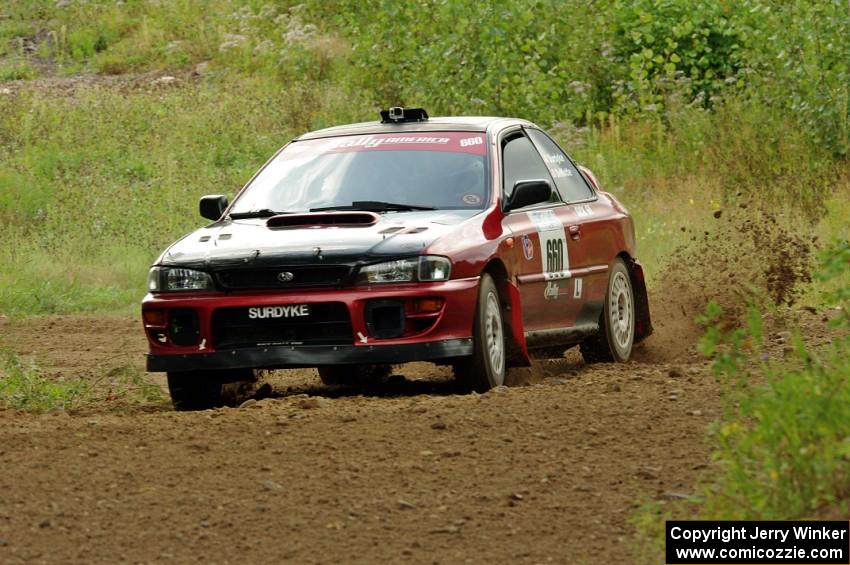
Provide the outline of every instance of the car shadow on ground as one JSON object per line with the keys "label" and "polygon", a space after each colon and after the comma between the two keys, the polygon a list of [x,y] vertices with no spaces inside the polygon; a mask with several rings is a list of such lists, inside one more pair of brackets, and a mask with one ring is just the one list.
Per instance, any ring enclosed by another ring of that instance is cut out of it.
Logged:
{"label": "car shadow on ground", "polygon": [[[299,395],[318,396],[330,398],[354,397],[359,396],[381,398],[425,396],[445,396],[469,394],[469,390],[458,384],[453,378],[449,369],[427,364],[411,364],[398,366],[394,374],[380,382],[368,385],[354,386],[333,386],[320,384],[318,376],[306,378],[303,372],[287,375],[285,371],[279,378],[272,377],[268,382],[269,387],[259,389],[257,399],[269,397],[274,398],[284,398]],[[589,367],[579,359],[562,358],[536,359],[531,367],[522,367],[509,370],[505,384],[510,387],[528,386],[543,382],[549,379],[562,380],[576,377]]]}
{"label": "car shadow on ground", "polygon": [[333,386],[318,384],[305,384],[289,386],[284,388],[276,387],[272,389],[268,396],[272,398],[283,398],[299,395],[318,396],[332,398],[354,397],[358,396],[384,398],[391,397],[410,397],[423,395],[440,396],[467,394],[465,390],[452,380],[438,379],[409,379],[402,375],[393,375],[382,382],[365,386]]}

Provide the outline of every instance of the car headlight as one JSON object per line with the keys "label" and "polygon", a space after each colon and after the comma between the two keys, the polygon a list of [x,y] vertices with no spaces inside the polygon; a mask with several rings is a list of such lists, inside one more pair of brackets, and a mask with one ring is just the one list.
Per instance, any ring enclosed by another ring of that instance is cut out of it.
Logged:
{"label": "car headlight", "polygon": [[208,273],[191,269],[181,268],[159,267],[152,267],[149,273],[148,280],[148,290],[152,292],[182,291],[193,290],[210,290],[214,289],[212,278]]}
{"label": "car headlight", "polygon": [[451,261],[445,257],[435,256],[421,256],[414,258],[402,259],[369,265],[362,267],[358,273],[357,282],[361,284],[369,284],[392,283],[420,281],[425,282],[433,282],[449,280],[451,270]]}

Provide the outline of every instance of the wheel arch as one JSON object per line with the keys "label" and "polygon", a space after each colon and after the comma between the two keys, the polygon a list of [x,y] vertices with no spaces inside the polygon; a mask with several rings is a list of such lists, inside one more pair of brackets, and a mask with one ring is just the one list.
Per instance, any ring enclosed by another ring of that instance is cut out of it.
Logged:
{"label": "wheel arch", "polygon": [[638,343],[644,340],[652,334],[653,330],[651,320],[648,296],[644,272],[642,265],[625,251],[621,251],[616,257],[623,259],[628,269],[634,293],[635,305],[635,328],[634,343]]}
{"label": "wheel arch", "polygon": [[509,366],[530,366],[531,360],[526,347],[522,317],[522,310],[519,291],[516,285],[512,280],[505,263],[497,256],[489,260],[482,270],[481,274],[489,274],[494,281],[499,292],[503,307],[504,321],[508,327],[507,338],[507,359]]}

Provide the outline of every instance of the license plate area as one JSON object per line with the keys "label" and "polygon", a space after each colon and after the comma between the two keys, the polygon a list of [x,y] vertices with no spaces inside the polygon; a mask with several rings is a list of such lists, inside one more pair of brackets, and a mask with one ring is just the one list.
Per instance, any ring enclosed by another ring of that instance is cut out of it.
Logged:
{"label": "license plate area", "polygon": [[326,303],[239,307],[235,308],[222,308],[213,312],[212,319],[213,344],[217,349],[287,345],[349,345],[353,343],[351,324],[347,306],[343,303],[330,302]]}
{"label": "license plate area", "polygon": [[248,319],[253,320],[277,319],[286,318],[306,318],[310,316],[310,304],[295,304],[291,305],[269,306],[264,306],[248,307],[247,314]]}

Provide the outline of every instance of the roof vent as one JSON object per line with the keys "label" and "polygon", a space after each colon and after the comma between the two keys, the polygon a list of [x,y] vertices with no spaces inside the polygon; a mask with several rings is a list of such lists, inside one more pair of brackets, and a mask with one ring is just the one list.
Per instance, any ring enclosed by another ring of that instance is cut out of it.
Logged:
{"label": "roof vent", "polygon": [[380,111],[381,119],[381,123],[395,123],[418,122],[427,121],[429,116],[424,108],[413,108],[391,107],[387,110]]}

